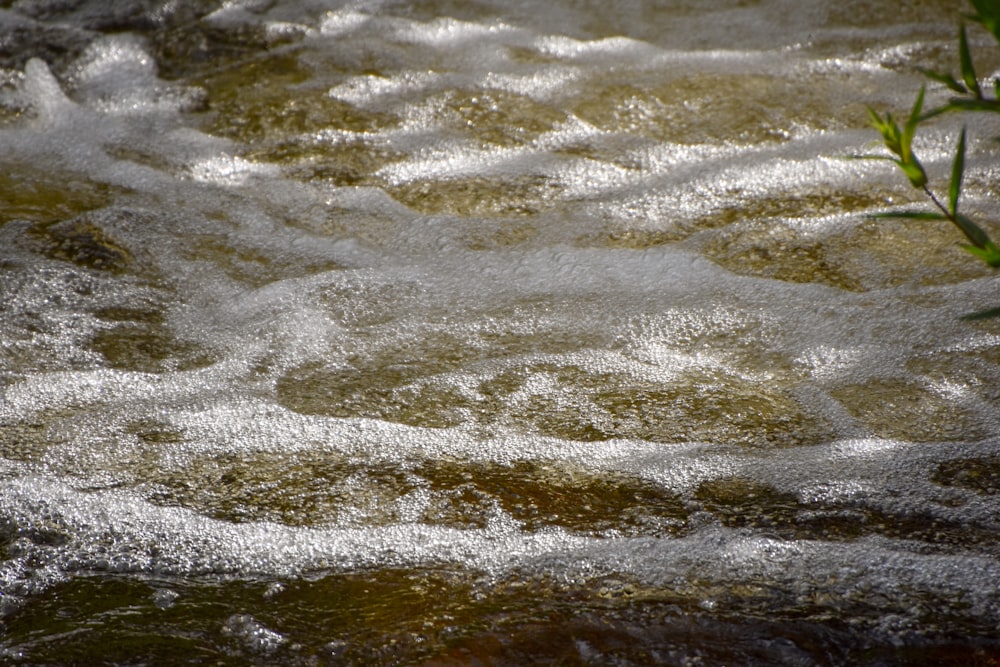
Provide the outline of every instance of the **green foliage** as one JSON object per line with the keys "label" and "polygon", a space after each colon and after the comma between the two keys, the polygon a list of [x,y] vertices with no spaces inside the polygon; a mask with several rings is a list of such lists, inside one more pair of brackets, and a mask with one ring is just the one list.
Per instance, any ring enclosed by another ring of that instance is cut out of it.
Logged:
{"label": "green foliage", "polygon": [[[1000,249],[980,226],[959,211],[965,165],[967,138],[965,128],[961,132],[955,149],[946,201],[942,201],[929,187],[927,174],[913,150],[912,142],[920,123],[947,112],[989,112],[1000,113],[1000,79],[994,79],[993,97],[988,97],[981,87],[972,56],[965,25],[960,24],[958,36],[958,52],[961,75],[957,78],[950,73],[918,68],[927,78],[942,84],[955,94],[944,105],[923,113],[925,86],[921,88],[905,125],[901,129],[889,112],[883,116],[869,106],[872,126],[881,134],[885,146],[893,156],[863,154],[862,159],[878,159],[893,161],[906,176],[913,187],[923,190],[937,210],[933,211],[902,211],[885,213],[873,217],[944,220],[953,223],[968,241],[963,248],[992,267],[1000,268]],[[1000,0],[970,0],[976,12],[966,18],[985,27],[995,38],[1000,46]],[[970,315],[969,320],[1000,316],[1000,308]]]}
{"label": "green foliage", "polygon": [[995,0],[971,0],[972,5],[976,8],[977,13],[968,17],[971,19],[983,25],[987,30],[991,32],[1000,44],[1000,3]]}
{"label": "green foliage", "polygon": [[873,125],[882,135],[886,148],[899,157],[893,158],[881,156],[862,156],[871,159],[886,159],[895,162],[907,176],[914,187],[920,188],[925,186],[927,182],[927,177],[923,167],[912,151],[912,142],[920,117],[924,96],[924,88],[922,87],[909,117],[902,131],[889,112],[883,119],[875,110],[869,108],[869,112]]}
{"label": "green foliage", "polygon": [[[941,83],[960,96],[949,99],[948,103],[924,115],[922,120],[950,111],[985,111],[1000,112],[1000,79],[994,79],[994,98],[988,98],[981,88],[970,51],[965,24],[959,26],[959,57],[961,73],[961,82],[949,73],[917,68],[922,73],[932,79]],[[969,17],[980,22],[991,25],[996,29],[999,16],[980,20],[980,14]],[[1000,15],[1000,2],[994,0],[980,4],[997,5],[990,9]],[[1000,36],[996,36],[999,44]]]}

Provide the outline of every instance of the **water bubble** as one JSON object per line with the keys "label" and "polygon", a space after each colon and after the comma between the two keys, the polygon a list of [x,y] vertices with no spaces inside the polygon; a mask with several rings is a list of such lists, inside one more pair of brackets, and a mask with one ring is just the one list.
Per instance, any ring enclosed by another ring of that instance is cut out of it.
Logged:
{"label": "water bubble", "polygon": [[288,639],[279,633],[269,629],[255,619],[251,614],[234,614],[228,618],[222,628],[222,634],[237,638],[243,645],[254,653],[268,655],[272,655],[288,643]]}
{"label": "water bubble", "polygon": [[171,589],[157,589],[153,594],[153,601],[156,606],[161,609],[167,609],[173,606],[180,597],[179,593]]}

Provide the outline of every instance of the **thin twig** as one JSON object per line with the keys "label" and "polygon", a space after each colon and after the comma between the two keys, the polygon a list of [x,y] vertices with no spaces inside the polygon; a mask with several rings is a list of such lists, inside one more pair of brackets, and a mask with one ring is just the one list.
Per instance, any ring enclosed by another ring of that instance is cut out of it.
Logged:
{"label": "thin twig", "polygon": [[923,185],[923,189],[933,202],[942,212],[948,219],[954,221],[954,219],[951,213],[948,208],[943,205],[933,192],[929,189],[927,185]]}

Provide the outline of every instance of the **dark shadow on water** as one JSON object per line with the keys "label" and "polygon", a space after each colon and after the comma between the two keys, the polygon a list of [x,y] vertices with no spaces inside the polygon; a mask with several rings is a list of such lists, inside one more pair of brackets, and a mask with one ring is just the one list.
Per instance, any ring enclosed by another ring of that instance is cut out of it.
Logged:
{"label": "dark shadow on water", "polygon": [[878,665],[1000,665],[1000,639],[988,628],[888,631],[880,609],[844,609],[840,616],[814,609],[792,609],[778,600],[774,612],[759,607],[752,611],[725,602],[713,609],[661,590],[654,595],[612,577],[580,586],[559,584],[532,574],[489,582],[476,573],[438,570],[379,570],[292,580],[237,580],[106,575],[83,576],[30,597],[0,620],[0,662],[12,665],[401,665],[447,666],[468,665]]}

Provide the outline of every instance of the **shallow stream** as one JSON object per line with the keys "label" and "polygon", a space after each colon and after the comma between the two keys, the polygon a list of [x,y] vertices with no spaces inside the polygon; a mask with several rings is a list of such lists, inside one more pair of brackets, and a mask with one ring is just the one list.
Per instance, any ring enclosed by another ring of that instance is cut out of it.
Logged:
{"label": "shallow stream", "polygon": [[[1000,665],[1000,319],[967,321],[961,316],[1000,305],[1000,279],[960,249],[958,233],[943,222],[874,220],[870,214],[926,203],[888,163],[845,159],[877,148],[865,105],[904,114],[923,81],[913,65],[956,70],[955,25],[964,3],[926,0],[632,0],[192,1],[4,0],[0,14],[0,662],[13,665],[178,664]],[[947,116],[923,127],[916,143],[936,189],[946,188],[952,147],[963,122],[971,136],[963,210],[998,235],[1000,122]],[[981,72],[1000,67],[988,34],[970,29]],[[928,105],[946,98],[942,86],[929,86]]]}

